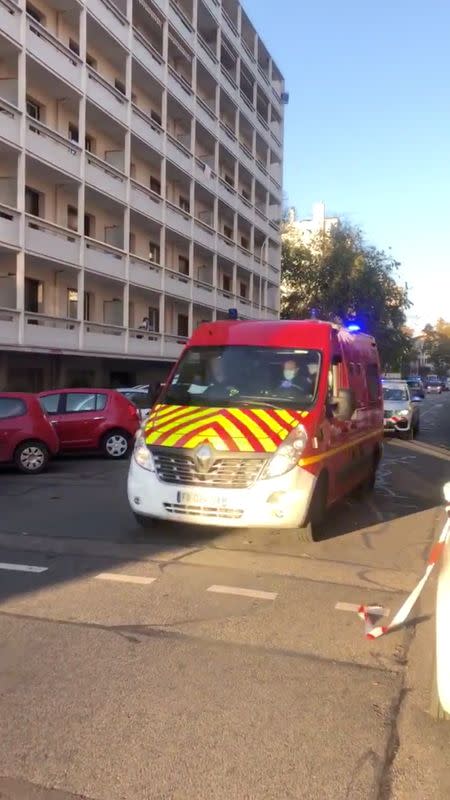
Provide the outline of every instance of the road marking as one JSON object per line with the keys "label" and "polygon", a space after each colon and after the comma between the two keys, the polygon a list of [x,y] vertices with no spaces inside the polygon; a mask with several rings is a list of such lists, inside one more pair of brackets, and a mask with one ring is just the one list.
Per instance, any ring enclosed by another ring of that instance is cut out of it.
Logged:
{"label": "road marking", "polygon": [[153,577],[143,577],[123,574],[117,573],[101,573],[96,575],[96,579],[108,581],[127,583],[135,584],[148,585],[157,580]]}
{"label": "road marking", "polygon": [[238,587],[217,585],[212,585],[206,590],[209,592],[236,595],[260,599],[272,600],[276,599],[278,593],[248,589]]}
{"label": "road marking", "polygon": [[[342,602],[338,602],[335,606],[335,610],[346,611],[358,613],[361,606],[357,604]],[[390,609],[384,607],[380,616],[388,617],[390,614]]]}
{"label": "road marking", "polygon": [[4,570],[34,573],[41,573],[47,571],[49,567],[40,567],[32,565],[21,564],[9,563],[4,563],[0,562],[0,569]]}

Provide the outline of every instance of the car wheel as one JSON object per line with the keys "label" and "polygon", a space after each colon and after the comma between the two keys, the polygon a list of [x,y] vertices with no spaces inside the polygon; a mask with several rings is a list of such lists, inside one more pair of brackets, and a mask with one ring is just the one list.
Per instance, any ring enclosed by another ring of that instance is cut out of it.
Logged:
{"label": "car wheel", "polygon": [[23,443],[17,447],[14,457],[14,461],[16,466],[21,472],[29,474],[38,474],[45,470],[48,464],[49,458],[49,453],[47,447],[42,443],[38,441],[29,441]]}
{"label": "car wheel", "polygon": [[139,526],[147,530],[152,528],[157,520],[153,517],[146,516],[136,512],[133,512],[135,519]]}
{"label": "car wheel", "polygon": [[299,527],[298,537],[301,542],[313,542],[319,533],[325,517],[327,505],[328,489],[328,477],[326,472],[322,472],[317,481],[311,501],[306,522],[305,524]]}
{"label": "car wheel", "polygon": [[415,426],[414,431],[414,437],[418,437],[417,436],[420,432],[420,422],[418,421]]}
{"label": "car wheel", "polygon": [[101,448],[103,453],[107,458],[116,459],[121,459],[126,457],[128,453],[130,445],[130,437],[126,432],[119,430],[114,430],[107,433],[103,438]]}
{"label": "car wheel", "polygon": [[401,433],[401,438],[404,440],[408,441],[412,441],[414,436],[414,432],[412,427],[410,427],[410,429],[406,431]]}

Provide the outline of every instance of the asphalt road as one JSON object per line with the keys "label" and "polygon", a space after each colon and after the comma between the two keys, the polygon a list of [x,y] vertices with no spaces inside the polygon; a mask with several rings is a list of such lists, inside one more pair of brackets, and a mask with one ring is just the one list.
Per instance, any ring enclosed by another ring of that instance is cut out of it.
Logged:
{"label": "asphalt road", "polygon": [[294,532],[193,529],[161,524],[151,535],[138,530],[127,508],[125,493],[126,464],[93,459],[59,459],[45,476],[25,477],[8,470],[0,472],[0,667],[0,800],[282,800],[289,798],[348,800],[447,800],[450,795],[450,724],[435,723],[428,713],[433,653],[433,584],[427,589],[407,626],[376,641],[366,641],[358,615],[336,604],[379,603],[394,612],[423,571],[427,553],[442,524],[441,485],[450,478],[450,393],[423,402],[421,433],[417,442],[388,441],[375,493],[366,501],[348,500],[331,513],[320,542],[302,545]]}

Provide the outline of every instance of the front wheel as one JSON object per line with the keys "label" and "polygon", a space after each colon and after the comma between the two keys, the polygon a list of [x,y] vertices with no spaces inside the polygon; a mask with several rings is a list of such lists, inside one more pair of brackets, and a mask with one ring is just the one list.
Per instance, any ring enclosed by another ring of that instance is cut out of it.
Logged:
{"label": "front wheel", "polygon": [[130,437],[124,431],[118,430],[107,432],[103,438],[101,445],[101,449],[105,457],[113,459],[121,459],[127,456],[130,445]]}
{"label": "front wheel", "polygon": [[328,493],[328,477],[326,473],[322,473],[319,477],[316,484],[311,501],[306,522],[303,526],[299,527],[299,532],[298,534],[299,540],[306,543],[315,541],[322,525],[325,517],[327,505]]}
{"label": "front wheel", "polygon": [[14,455],[14,461],[17,468],[22,472],[28,474],[38,474],[45,470],[48,464],[49,458],[49,452],[47,448],[42,442],[36,441],[23,442],[17,448]]}
{"label": "front wheel", "polygon": [[414,432],[412,427],[410,427],[410,429],[406,431],[401,433],[401,438],[406,441],[412,441],[414,437]]}

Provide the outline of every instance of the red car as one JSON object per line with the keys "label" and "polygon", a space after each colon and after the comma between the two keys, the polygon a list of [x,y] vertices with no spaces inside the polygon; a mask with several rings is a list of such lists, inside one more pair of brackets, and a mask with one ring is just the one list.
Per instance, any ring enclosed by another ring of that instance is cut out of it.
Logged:
{"label": "red car", "polygon": [[13,462],[21,472],[36,474],[42,472],[47,466],[50,456],[55,455],[59,449],[59,440],[47,416],[35,395],[18,392],[0,392],[0,462]]}
{"label": "red car", "polygon": [[134,436],[140,425],[139,413],[135,405],[116,391],[108,389],[81,389],[63,389],[39,393],[39,399],[43,408],[49,416],[59,439],[62,451],[99,451],[109,458],[122,458],[126,456]]}

